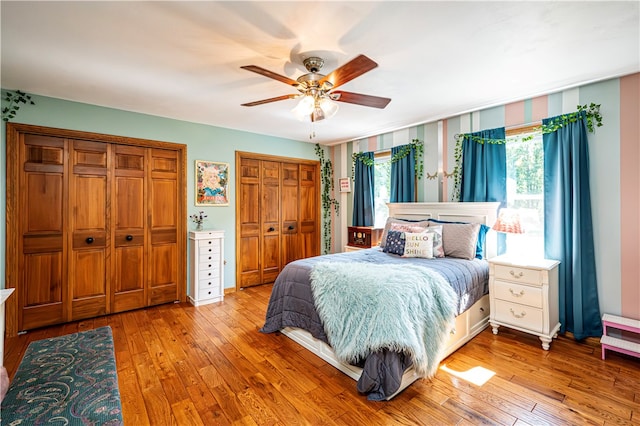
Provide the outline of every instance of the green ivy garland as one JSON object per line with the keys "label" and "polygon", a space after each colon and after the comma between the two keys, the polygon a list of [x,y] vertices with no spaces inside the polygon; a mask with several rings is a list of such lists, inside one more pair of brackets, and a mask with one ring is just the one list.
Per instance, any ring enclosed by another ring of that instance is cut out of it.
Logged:
{"label": "green ivy garland", "polygon": [[339,202],[334,198],[331,195],[333,191],[333,168],[331,160],[325,160],[324,151],[319,144],[315,144],[315,152],[318,157],[320,162],[321,184],[321,203],[323,219],[322,227],[323,239],[323,254],[328,254],[331,250],[331,208],[334,207],[337,216],[339,213]]}
{"label": "green ivy garland", "polygon": [[530,141],[538,134],[546,134],[554,132],[571,123],[576,122],[582,118],[582,112],[585,112],[587,130],[591,133],[595,132],[594,127],[602,127],[602,117],[600,113],[600,104],[592,103],[588,105],[578,105],[576,112],[561,115],[555,118],[548,123],[535,127],[532,132],[526,136],[515,136],[503,139],[498,139],[484,138],[480,136],[468,134],[459,134],[455,136],[456,142],[454,153],[454,157],[455,165],[452,174],[454,178],[454,186],[452,194],[452,201],[460,201],[461,183],[462,144],[465,139],[482,144],[505,144],[509,140],[519,140],[522,142]]}
{"label": "green ivy garland", "polygon": [[[421,179],[424,172],[424,161],[423,157],[424,147],[424,143],[418,139],[414,139],[408,144],[402,145],[400,150],[391,157],[391,163],[394,163],[410,155],[411,151],[415,149],[415,169],[417,178]],[[375,160],[364,155],[366,153],[358,152],[352,154],[352,178],[355,182],[355,166],[358,161],[369,167],[374,166]]]}
{"label": "green ivy garland", "polygon": [[13,91],[6,91],[4,95],[3,100],[9,103],[9,105],[2,108],[2,120],[6,122],[13,118],[17,115],[17,111],[21,108],[19,104],[29,105],[35,105],[35,103],[31,100],[31,96],[28,94],[19,90]]}

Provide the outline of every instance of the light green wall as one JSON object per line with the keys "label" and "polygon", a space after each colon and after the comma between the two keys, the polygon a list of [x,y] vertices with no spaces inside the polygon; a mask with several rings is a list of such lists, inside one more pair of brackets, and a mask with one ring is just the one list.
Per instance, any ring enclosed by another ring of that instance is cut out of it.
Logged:
{"label": "light green wall", "polygon": [[[165,118],[34,95],[35,106],[22,106],[14,122],[20,123],[155,140],[178,143],[187,145],[187,213],[192,214],[203,209],[208,216],[205,228],[221,229],[225,230],[225,242],[224,246],[226,263],[224,269],[226,289],[235,287],[235,151],[243,151],[305,159],[317,159],[313,144]],[[225,207],[195,207],[194,202],[194,160],[206,160],[230,163],[230,180],[229,185],[230,205]],[[0,190],[1,198],[0,215],[0,238],[3,243],[0,249],[0,275],[3,279],[0,288],[4,288],[5,267],[6,215],[6,126],[3,121],[1,126],[0,172],[2,179]],[[193,224],[189,223],[187,228],[191,229]]]}

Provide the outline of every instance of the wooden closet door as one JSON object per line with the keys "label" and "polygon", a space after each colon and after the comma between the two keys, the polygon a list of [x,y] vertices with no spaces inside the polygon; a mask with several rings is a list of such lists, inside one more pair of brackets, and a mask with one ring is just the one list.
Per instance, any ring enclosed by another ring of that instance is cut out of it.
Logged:
{"label": "wooden closet door", "polygon": [[318,214],[319,208],[319,204],[318,195],[320,190],[319,183],[319,167],[314,165],[300,164],[300,201],[299,205],[300,209],[300,256],[303,258],[320,255],[320,238],[319,231],[320,227]]}
{"label": "wooden closet door", "polygon": [[114,153],[113,168],[112,216],[113,222],[112,230],[113,246],[111,261],[111,265],[113,272],[113,292],[111,312],[120,312],[146,306],[147,300],[147,274],[145,233],[147,214],[146,166],[147,162],[146,155],[148,150],[144,148],[121,145],[116,145],[113,149]]}
{"label": "wooden closet door", "polygon": [[149,241],[149,264],[148,305],[153,305],[175,301],[185,297],[178,294],[178,289],[183,288],[177,284],[179,263],[178,258],[178,225],[179,199],[178,177],[179,157],[178,152],[174,151],[158,149],[151,149],[148,209],[148,220],[150,224]]}
{"label": "wooden closet door", "polygon": [[292,163],[282,163],[282,200],[281,204],[282,212],[281,220],[282,232],[282,245],[283,267],[287,264],[302,257],[299,228],[299,205],[300,201],[299,184],[299,165]]}
{"label": "wooden closet door", "polygon": [[68,319],[72,321],[107,314],[110,277],[110,270],[107,264],[109,245],[109,230],[110,212],[108,208],[110,192],[108,184],[109,151],[111,146],[107,143],[74,140],[69,142],[69,153],[71,172],[69,176],[69,198],[71,213],[69,219],[70,224],[69,241],[70,246],[68,284],[70,299]]}
{"label": "wooden closet door", "polygon": [[[18,207],[19,215],[13,214],[14,223],[18,223],[18,243],[17,280],[19,284],[18,301],[19,310],[17,330],[25,330],[63,322],[66,317],[65,307],[68,303],[68,295],[65,291],[67,270],[66,251],[67,242],[64,237],[67,225],[67,189],[64,177],[66,168],[65,149],[66,141],[62,138],[30,134],[23,134],[21,138],[18,156],[21,171],[18,175]],[[11,217],[12,212],[8,210],[6,216]]]}
{"label": "wooden closet door", "polygon": [[260,283],[267,283],[274,282],[281,269],[282,264],[281,259],[281,228],[279,218],[280,218],[281,192],[280,180],[281,172],[281,163],[272,161],[261,161],[261,203],[259,208],[261,217],[261,278]]}
{"label": "wooden closet door", "polygon": [[236,227],[237,237],[237,247],[236,254],[238,287],[242,288],[262,283],[261,270],[261,243],[260,186],[261,160],[246,158],[239,158],[236,163],[238,187],[237,192],[237,223]]}

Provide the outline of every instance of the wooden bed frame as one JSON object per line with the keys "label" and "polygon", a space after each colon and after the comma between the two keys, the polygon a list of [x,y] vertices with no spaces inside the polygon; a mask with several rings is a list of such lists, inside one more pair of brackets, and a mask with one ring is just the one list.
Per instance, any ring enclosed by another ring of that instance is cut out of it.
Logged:
{"label": "wooden bed frame", "polygon": [[[389,217],[417,220],[430,218],[449,221],[480,223],[490,226],[495,222],[500,202],[473,202],[459,203],[447,202],[445,203],[389,203]],[[488,326],[490,303],[487,294],[468,310],[456,317],[455,331],[451,336],[442,359],[448,356],[474,337]],[[308,331],[296,328],[288,327],[281,332],[324,360],[357,381],[362,373],[362,368],[340,362],[331,347],[324,342],[315,338]],[[419,378],[412,366],[404,373],[400,387],[397,392],[387,398],[388,400],[392,398]],[[486,259],[495,256],[497,252],[497,240],[494,231],[487,234],[486,251]]]}

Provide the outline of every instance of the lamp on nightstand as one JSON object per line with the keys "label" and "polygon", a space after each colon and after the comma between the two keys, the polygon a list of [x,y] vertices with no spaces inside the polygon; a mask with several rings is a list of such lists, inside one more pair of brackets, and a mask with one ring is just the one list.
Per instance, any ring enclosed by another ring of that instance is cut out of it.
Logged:
{"label": "lamp on nightstand", "polygon": [[[517,209],[509,208],[502,208],[497,219],[492,228],[493,231],[509,234],[524,234],[525,232],[522,226],[520,215]],[[507,245],[507,253],[510,257],[514,256],[518,257],[524,254],[526,247],[524,247],[524,242],[521,237],[518,239],[510,239],[512,243],[516,246],[516,250],[509,250],[509,245]]]}
{"label": "lamp on nightstand", "polygon": [[509,208],[504,208],[500,210],[499,215],[492,229],[498,232],[518,234],[523,234],[524,230],[521,223],[520,216],[519,212],[515,209]]}

